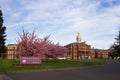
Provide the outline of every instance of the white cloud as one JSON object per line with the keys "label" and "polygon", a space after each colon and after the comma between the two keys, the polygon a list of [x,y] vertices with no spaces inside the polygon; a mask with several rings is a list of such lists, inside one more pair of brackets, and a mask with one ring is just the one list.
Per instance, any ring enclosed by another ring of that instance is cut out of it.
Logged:
{"label": "white cloud", "polygon": [[[87,43],[97,48],[107,48],[111,45],[114,40],[115,35],[117,34],[117,30],[120,25],[119,20],[120,22],[120,5],[113,4],[113,1],[108,1],[109,6],[106,7],[107,3],[106,4],[107,0],[103,0],[97,1],[99,0],[19,0],[21,1],[16,0],[19,2],[19,6],[13,7],[11,5],[17,4],[12,1],[14,0],[6,1],[6,2],[2,0],[2,2],[5,4],[1,6],[3,6],[5,7],[4,11],[5,15],[5,26],[6,24],[8,29],[7,32],[9,35],[8,34],[8,39],[12,40],[12,38],[9,38],[11,33],[12,34],[13,34],[20,30],[22,26],[29,30],[34,28],[35,26],[36,30],[36,32],[40,37],[41,35],[43,36],[51,34],[51,39],[56,42],[60,42],[63,45],[65,45],[69,43],[75,42],[75,38],[77,34],[77,32],[80,32],[82,37],[83,37],[83,40],[87,41]],[[9,5],[4,5],[7,3]],[[16,34],[12,36],[15,36],[16,38]],[[14,29],[11,28],[15,28],[15,32]],[[104,5],[102,4],[105,3]]]}

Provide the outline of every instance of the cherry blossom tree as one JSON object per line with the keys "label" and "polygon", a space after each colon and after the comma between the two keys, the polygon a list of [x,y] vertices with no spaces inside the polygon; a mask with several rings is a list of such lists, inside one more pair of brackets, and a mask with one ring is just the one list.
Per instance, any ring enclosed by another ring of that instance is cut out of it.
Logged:
{"label": "cherry blossom tree", "polygon": [[51,44],[50,44],[46,47],[48,47],[48,52],[46,53],[45,54],[47,58],[51,58],[56,59],[59,57],[63,57],[66,52],[67,54],[67,49],[65,47],[58,45],[60,44],[55,44],[53,43]]}
{"label": "cherry blossom tree", "polygon": [[35,31],[34,31],[31,33],[30,33],[26,31],[26,33],[23,29],[23,33],[21,36],[19,33],[19,37],[17,41],[18,45],[18,46],[17,50],[20,56],[28,57],[37,56],[45,55],[47,58],[50,57],[55,59],[60,56],[64,56],[64,55],[67,51],[68,50],[64,47],[59,45],[60,44],[55,44],[51,41],[49,39],[50,35],[43,38],[39,38],[35,35]]}
{"label": "cherry blossom tree", "polygon": [[47,48],[46,47],[49,42],[48,38],[50,37],[48,36],[47,36],[42,39],[43,38],[39,38],[35,35],[35,31],[34,31],[31,33],[30,33],[26,31],[26,33],[23,29],[23,33],[21,36],[19,33],[19,37],[17,41],[18,45],[17,48],[18,46],[17,50],[20,55],[21,56],[28,57],[35,56],[39,56],[44,53],[46,53],[47,49],[46,51]]}

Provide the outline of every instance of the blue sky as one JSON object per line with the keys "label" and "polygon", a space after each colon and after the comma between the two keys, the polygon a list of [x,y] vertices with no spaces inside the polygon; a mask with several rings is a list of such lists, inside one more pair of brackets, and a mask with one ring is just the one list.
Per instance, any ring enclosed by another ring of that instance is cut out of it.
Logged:
{"label": "blue sky", "polygon": [[58,42],[62,45],[66,45],[70,43],[76,42],[77,31],[78,33],[79,31],[82,37],[83,41],[85,41],[90,45],[95,48],[104,49],[108,49],[111,44],[115,41],[114,39],[118,33],[118,31],[120,28],[120,0],[0,0],[0,3],[3,14],[4,20],[4,24],[7,28],[6,32],[7,36],[6,44],[12,44],[16,43],[16,40],[18,36],[18,32],[22,34],[22,27],[26,30],[32,32],[35,27],[36,33],[36,35],[41,38],[51,34],[50,39],[51,40],[56,43]]}

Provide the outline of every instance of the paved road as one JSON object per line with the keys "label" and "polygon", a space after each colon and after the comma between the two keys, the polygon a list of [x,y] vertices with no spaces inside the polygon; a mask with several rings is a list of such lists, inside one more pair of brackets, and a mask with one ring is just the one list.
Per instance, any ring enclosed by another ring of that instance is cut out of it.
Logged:
{"label": "paved road", "polygon": [[7,73],[7,76],[10,77],[10,80],[120,80],[120,62],[112,62],[108,64],[109,65],[102,66],[82,68],[76,69],[64,70],[48,71],[34,72],[18,73]]}

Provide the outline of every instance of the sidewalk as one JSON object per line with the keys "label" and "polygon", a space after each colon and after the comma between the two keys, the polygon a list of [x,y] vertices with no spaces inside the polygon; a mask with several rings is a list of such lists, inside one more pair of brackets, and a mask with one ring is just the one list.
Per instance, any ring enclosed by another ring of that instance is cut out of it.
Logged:
{"label": "sidewalk", "polygon": [[14,80],[9,77],[3,74],[0,74],[0,80]]}

